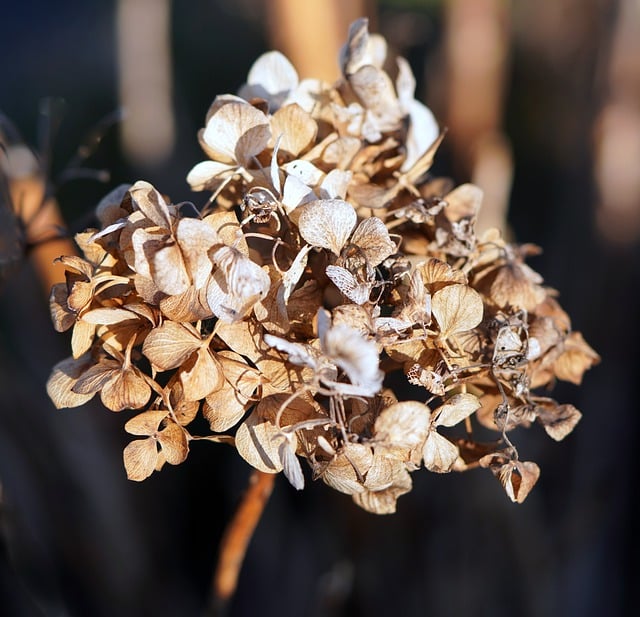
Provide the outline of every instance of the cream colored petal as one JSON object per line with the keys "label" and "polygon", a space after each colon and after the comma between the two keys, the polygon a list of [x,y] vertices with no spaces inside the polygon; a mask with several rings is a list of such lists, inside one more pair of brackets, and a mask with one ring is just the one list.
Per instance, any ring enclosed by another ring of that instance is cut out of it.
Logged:
{"label": "cream colored petal", "polygon": [[468,393],[459,393],[448,399],[445,404],[436,409],[433,414],[436,426],[443,426],[450,427],[455,426],[480,408],[481,406],[480,400],[475,395]]}
{"label": "cream colored petal", "polygon": [[303,490],[305,482],[300,462],[295,452],[297,441],[293,435],[291,439],[286,439],[280,443],[278,451],[283,468],[283,472],[290,483],[296,490]]}
{"label": "cream colored petal", "polygon": [[189,172],[187,176],[187,181],[193,191],[199,191],[212,188],[216,182],[221,180],[238,167],[234,164],[231,164],[214,161],[204,161],[195,165]]}
{"label": "cream colored petal", "polygon": [[173,295],[184,293],[190,286],[191,282],[180,246],[176,244],[169,244],[157,250],[153,256],[151,272],[153,279],[160,290],[166,294]]}
{"label": "cream colored petal", "polygon": [[327,465],[322,474],[322,480],[334,489],[346,494],[352,494],[365,491],[364,480],[373,462],[373,453],[370,447],[360,444],[345,444],[341,452]]}
{"label": "cream colored petal", "polygon": [[482,321],[483,313],[483,305],[482,298],[479,293],[470,287],[460,284],[452,284],[436,292],[432,297],[431,308],[440,328],[442,338],[447,338],[453,334],[473,329]]}
{"label": "cream colored petal", "polygon": [[380,390],[384,376],[379,367],[379,356],[376,344],[371,340],[364,339],[358,331],[348,326],[338,325],[328,330],[322,340],[322,347],[328,358],[346,373],[352,385],[356,386],[361,396],[372,396]]}
{"label": "cream colored petal", "polygon": [[347,194],[347,190],[353,176],[353,172],[339,169],[331,169],[323,179],[318,190],[319,197],[322,199],[345,199]]}
{"label": "cream colored petal", "polygon": [[372,287],[369,283],[360,283],[350,271],[340,266],[328,265],[325,270],[327,277],[334,283],[341,293],[353,302],[359,305],[365,304],[369,299]]}
{"label": "cream colored petal", "polygon": [[193,218],[184,218],[179,221],[176,232],[176,237],[192,282],[196,289],[200,289],[208,279],[212,269],[212,263],[208,255],[209,249],[219,242],[218,235],[210,225],[203,221]]}
{"label": "cream colored petal", "polygon": [[148,182],[141,180],[132,185],[129,191],[134,207],[140,211],[157,226],[167,228],[171,227],[171,218],[168,206],[161,194]]}
{"label": "cream colored petal", "polygon": [[459,454],[457,446],[434,430],[428,433],[423,450],[423,458],[425,467],[432,472],[443,473],[450,472]]}
{"label": "cream colored petal", "polygon": [[388,488],[379,491],[367,490],[364,492],[354,494],[352,498],[355,503],[367,511],[377,514],[393,514],[396,510],[398,497],[409,492],[412,487],[412,482],[409,474],[403,467],[394,480],[394,484]]}
{"label": "cream colored petal", "polygon": [[247,76],[247,85],[252,87],[250,90],[251,96],[257,96],[269,100],[271,95],[276,95],[286,93],[298,86],[298,75],[292,63],[281,52],[273,50],[262,54],[253,64]]}
{"label": "cream colored petal", "polygon": [[248,103],[243,103],[232,101],[222,106],[208,121],[203,134],[203,139],[215,156],[215,160],[224,163],[238,163],[242,165],[248,165],[252,158],[265,149],[271,137],[268,119],[263,113]]}
{"label": "cream colored petal", "polygon": [[315,247],[330,249],[334,254],[338,255],[347,242],[357,220],[356,212],[348,202],[336,200],[319,200],[304,204],[297,209],[300,213],[298,223],[300,233],[306,242]]}
{"label": "cream colored petal", "polygon": [[309,187],[313,187],[320,183],[325,174],[323,171],[310,162],[302,159],[297,159],[282,166],[288,175],[296,178]]}
{"label": "cream colored petal", "polygon": [[374,430],[375,440],[385,446],[412,449],[423,444],[428,432],[430,423],[430,409],[425,404],[415,401],[403,401],[390,406],[383,410],[375,421]]}

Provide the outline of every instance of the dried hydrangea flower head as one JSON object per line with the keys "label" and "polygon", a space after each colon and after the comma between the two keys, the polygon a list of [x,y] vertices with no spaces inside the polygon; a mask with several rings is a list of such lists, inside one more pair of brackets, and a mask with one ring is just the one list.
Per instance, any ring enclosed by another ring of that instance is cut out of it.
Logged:
{"label": "dried hydrangea flower head", "polygon": [[[599,357],[572,327],[554,292],[524,261],[537,248],[510,244],[494,229],[478,237],[474,227],[483,192],[471,183],[456,187],[429,172],[443,135],[430,111],[414,98],[415,82],[407,62],[399,58],[395,84],[382,67],[387,56],[385,40],[368,33],[366,19],[353,23],[341,55],[342,78],[335,84],[299,79],[294,68],[280,52],[269,52],[256,61],[239,95],[218,95],[208,112],[199,139],[207,158],[186,176],[192,189],[208,192],[206,204],[199,212],[175,204],[144,180],[115,190],[97,206],[99,226],[76,236],[85,257],[62,257],[68,277],[51,292],[51,313],[57,331],[72,329],[72,356],[55,366],[47,387],[56,407],[77,407],[99,392],[104,405],[113,411],[134,410],[124,429],[136,438],[123,451],[128,478],[140,481],[165,465],[183,462],[194,439],[230,443],[249,464],[265,473],[283,473],[298,490],[306,483],[302,462],[319,478],[372,513],[395,512],[397,498],[411,489],[411,473],[423,467],[438,474],[481,466],[493,471],[511,500],[522,503],[540,475],[536,463],[520,460],[514,430],[538,422],[554,440],[564,439],[580,419],[579,410],[536,392],[562,378],[577,384]],[[194,436],[190,427],[199,414],[209,422],[211,434]],[[475,440],[479,425],[496,431],[496,439],[485,443]]]}

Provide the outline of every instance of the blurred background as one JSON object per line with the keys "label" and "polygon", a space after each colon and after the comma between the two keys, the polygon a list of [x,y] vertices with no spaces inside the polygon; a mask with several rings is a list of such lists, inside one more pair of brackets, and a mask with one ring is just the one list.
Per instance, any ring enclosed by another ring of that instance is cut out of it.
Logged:
{"label": "blurred background", "polygon": [[[190,192],[184,177],[202,157],[195,135],[214,96],[238,90],[257,55],[275,47],[287,53],[302,76],[338,77],[337,51],[353,18],[368,15],[371,30],[387,37],[391,55],[402,55],[410,61],[417,79],[417,98],[429,105],[448,133],[436,159],[435,172],[479,184],[487,193],[481,226],[499,225],[517,241],[536,243],[545,251],[529,263],[557,290],[574,326],[602,356],[602,363],[587,373],[583,385],[558,384],[552,396],[580,408],[584,417],[572,434],[558,445],[536,427],[517,435],[522,456],[541,465],[541,479],[523,505],[512,505],[490,473],[480,470],[458,475],[413,474],[414,490],[399,500],[397,515],[379,517],[360,510],[346,497],[317,482],[298,494],[280,477],[249,549],[229,616],[424,616],[611,617],[633,614],[640,569],[631,545],[639,512],[632,482],[639,469],[634,453],[639,417],[633,394],[638,375],[640,258],[640,2],[636,0],[485,0],[275,1],[245,0],[111,0],[20,1],[2,3],[0,22],[0,109],[30,145],[45,154],[62,216],[72,234],[88,225],[99,198],[120,183],[146,179],[175,200],[202,204],[207,196]],[[69,337],[52,331],[46,297],[34,260],[19,260],[8,233],[14,223],[4,210],[1,220],[3,284],[0,293],[0,613],[4,616],[186,617],[203,615],[220,537],[247,483],[250,468],[226,446],[196,443],[184,465],[166,468],[141,484],[126,481],[122,460],[125,421],[93,402],[79,409],[55,411],[43,387],[54,363],[69,355]],[[89,156],[77,161],[78,147],[90,143]]]}

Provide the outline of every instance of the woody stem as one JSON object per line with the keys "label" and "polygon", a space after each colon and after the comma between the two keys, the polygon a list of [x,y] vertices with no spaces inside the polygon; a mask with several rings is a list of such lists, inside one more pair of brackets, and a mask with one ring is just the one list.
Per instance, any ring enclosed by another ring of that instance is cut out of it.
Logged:
{"label": "woody stem", "polygon": [[276,475],[254,470],[251,475],[248,486],[236,511],[225,531],[221,542],[217,565],[213,579],[212,615],[223,615],[236,589],[239,575],[249,543],[273,489]]}

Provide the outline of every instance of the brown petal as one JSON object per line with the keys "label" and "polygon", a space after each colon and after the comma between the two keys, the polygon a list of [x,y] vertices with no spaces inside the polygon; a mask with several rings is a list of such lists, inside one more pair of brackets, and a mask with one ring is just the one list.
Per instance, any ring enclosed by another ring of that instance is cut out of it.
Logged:
{"label": "brown petal", "polygon": [[294,103],[281,108],[271,117],[271,130],[274,137],[282,136],[280,143],[280,150],[286,152],[295,157],[302,152],[308,149],[315,139],[317,132],[317,125],[313,118],[298,105]]}
{"label": "brown petal", "polygon": [[500,470],[498,477],[506,492],[512,502],[522,503],[526,498],[538,479],[540,474],[540,470],[537,464],[533,462],[527,462],[518,461],[504,465]]}
{"label": "brown petal", "polygon": [[204,398],[212,392],[221,388],[224,382],[224,378],[220,364],[215,356],[206,348],[201,347],[182,367],[180,371],[180,377],[184,391],[184,396],[186,400],[193,401],[199,400]]}
{"label": "brown petal", "polygon": [[425,467],[431,471],[439,473],[449,473],[459,455],[458,447],[434,430],[431,430],[426,439],[423,450],[423,455]]}
{"label": "brown petal", "polygon": [[265,420],[257,409],[238,428],[235,441],[238,452],[247,462],[255,468],[266,473],[277,473],[282,471],[283,467],[278,448],[285,438],[270,420]]}
{"label": "brown petal", "polygon": [[388,231],[383,221],[377,217],[371,216],[363,220],[354,231],[350,242],[361,248],[370,266],[375,267],[380,264],[397,250],[396,244],[391,239]]}
{"label": "brown petal", "polygon": [[121,368],[121,364],[115,360],[107,359],[103,359],[98,363],[91,366],[78,378],[76,383],[73,388],[74,392],[81,394],[95,393],[101,390],[105,385],[113,376],[114,372],[118,372]]}
{"label": "brown petal", "polygon": [[225,381],[223,387],[207,396],[202,409],[203,416],[208,420],[211,430],[215,432],[222,432],[227,430],[234,426],[241,420],[247,410],[247,400],[243,397],[239,396],[237,392],[229,382]]}
{"label": "brown petal", "polygon": [[202,342],[198,336],[180,324],[170,321],[166,321],[159,327],[154,329],[147,337],[143,345],[142,352],[159,370],[163,371],[176,368],[182,364],[202,346]]}
{"label": "brown petal", "polygon": [[367,490],[361,493],[354,494],[352,498],[355,503],[367,511],[377,514],[391,514],[395,512],[398,497],[409,492],[412,487],[412,483],[410,475],[406,469],[400,468],[394,480],[393,486],[380,491],[373,491]]}
{"label": "brown petal", "polygon": [[155,439],[151,438],[134,440],[125,447],[123,454],[124,463],[128,480],[142,481],[151,475],[155,469],[158,456],[157,443]]}
{"label": "brown petal", "polygon": [[72,357],[64,359],[56,364],[53,368],[46,385],[47,392],[52,401],[57,409],[77,407],[92,399],[96,391],[92,391],[85,393],[77,393],[72,389],[75,385],[78,378],[91,365],[92,361],[88,354],[76,359]]}
{"label": "brown petal", "polygon": [[582,336],[579,332],[572,332],[565,341],[564,346],[564,351],[554,364],[554,370],[557,377],[580,386],[585,371],[600,361],[600,357],[584,340]]}
{"label": "brown petal", "polygon": [[67,302],[68,296],[67,287],[65,283],[57,283],[52,286],[49,301],[50,314],[54,327],[57,332],[63,332],[69,329],[75,322],[76,318],[76,314],[69,309]]}
{"label": "brown petal", "polygon": [[473,329],[481,322],[483,315],[483,304],[481,295],[470,287],[462,284],[452,284],[436,292],[432,298],[432,312],[440,327],[442,338],[447,338],[453,334]]}
{"label": "brown petal", "polygon": [[158,440],[163,454],[167,462],[172,465],[176,465],[182,463],[187,457],[189,451],[187,435],[186,431],[179,425],[174,422],[168,422],[166,427],[158,433]]}
{"label": "brown petal", "polygon": [[169,410],[150,410],[136,415],[127,422],[124,427],[126,432],[134,435],[143,436],[150,436],[156,433],[163,419],[169,415]]}
{"label": "brown petal", "polygon": [[415,401],[403,401],[390,406],[383,410],[375,421],[374,430],[376,440],[386,447],[412,449],[422,444],[426,438],[430,422],[430,409],[422,403]]}
{"label": "brown petal", "polygon": [[459,221],[463,218],[474,218],[477,214],[480,208],[483,197],[483,191],[479,187],[469,183],[465,183],[457,187],[444,197],[448,205],[444,210],[446,217],[453,222]]}
{"label": "brown petal", "polygon": [[200,288],[204,285],[212,270],[212,263],[207,253],[219,240],[216,231],[207,223],[201,220],[193,218],[183,218],[178,222],[176,233],[177,240],[193,284],[196,288]]}
{"label": "brown petal", "polygon": [[542,423],[547,434],[555,440],[560,441],[566,437],[573,429],[580,420],[582,416],[579,410],[572,405],[568,404],[551,406],[545,405],[536,409],[538,420]]}
{"label": "brown petal", "polygon": [[106,382],[100,393],[101,399],[104,405],[112,411],[121,411],[127,409],[139,409],[145,406],[149,400],[151,393],[151,387],[136,368],[130,367],[113,373],[110,380]]}
{"label": "brown petal", "polygon": [[364,480],[373,462],[373,453],[370,447],[360,444],[348,444],[344,445],[342,451],[327,465],[322,474],[322,480],[337,491],[348,494],[352,494],[365,491]]}
{"label": "brown petal", "polygon": [[77,358],[81,356],[90,349],[94,339],[96,329],[95,325],[79,320],[78,320],[73,327],[71,345],[73,357]]}
{"label": "brown petal", "polygon": [[159,305],[162,312],[169,320],[177,322],[193,322],[212,318],[213,314],[207,303],[206,287],[198,289],[191,285],[184,293],[165,297],[160,300]]}
{"label": "brown petal", "polygon": [[81,320],[87,323],[98,325],[108,325],[117,324],[123,321],[135,319],[139,317],[134,313],[124,308],[112,307],[102,307],[83,312]]}

